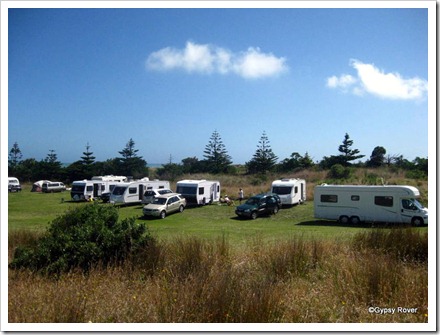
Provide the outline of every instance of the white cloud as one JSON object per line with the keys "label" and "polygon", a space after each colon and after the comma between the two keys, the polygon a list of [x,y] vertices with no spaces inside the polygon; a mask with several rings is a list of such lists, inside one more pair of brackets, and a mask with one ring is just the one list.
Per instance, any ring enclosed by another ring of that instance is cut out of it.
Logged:
{"label": "white cloud", "polygon": [[386,73],[376,67],[372,64],[365,64],[358,60],[351,60],[350,64],[357,72],[358,78],[355,78],[350,75],[342,75],[339,77],[334,76],[327,78],[327,86],[331,88],[338,88],[345,92],[351,91],[353,94],[360,95],[367,93],[386,99],[405,100],[415,100],[424,98],[427,92],[427,81],[417,77],[405,79],[398,73]]}
{"label": "white cloud", "polygon": [[226,74],[233,73],[243,77],[252,79],[275,76],[280,74],[288,70],[285,58],[281,58],[277,57],[272,54],[262,53],[259,48],[249,48],[246,52],[237,53],[218,47],[210,45],[202,45],[187,41],[185,49],[177,49],[168,47],[152,53],[148,57],[146,63],[147,68],[151,70],[160,70],[164,71],[178,69],[182,69],[190,73],[195,72],[205,74],[215,73]]}
{"label": "white cloud", "polygon": [[340,88],[344,89],[354,84],[357,80],[353,76],[344,74],[339,77],[333,76],[327,79],[327,86],[331,88]]}

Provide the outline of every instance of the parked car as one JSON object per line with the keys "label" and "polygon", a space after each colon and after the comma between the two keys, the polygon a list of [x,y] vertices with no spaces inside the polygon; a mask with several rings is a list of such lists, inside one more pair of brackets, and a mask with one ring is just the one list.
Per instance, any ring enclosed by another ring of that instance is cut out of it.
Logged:
{"label": "parked car", "polygon": [[240,217],[244,217],[252,219],[255,219],[259,216],[265,214],[276,214],[279,210],[281,206],[281,200],[279,196],[275,194],[260,194],[251,197],[243,204],[236,207],[235,213]]}
{"label": "parked car", "polygon": [[144,193],[142,203],[144,204],[148,204],[152,202],[153,202],[154,198],[160,195],[171,194],[169,193],[174,193],[172,190],[168,189],[150,189],[152,190],[148,190]]}
{"label": "parked car", "polygon": [[58,192],[62,192],[66,190],[66,186],[61,182],[44,182],[42,186],[42,192],[49,193]]}
{"label": "parked car", "polygon": [[18,192],[22,190],[20,183],[18,179],[14,177],[8,177],[8,191],[11,192]]}
{"label": "parked car", "polygon": [[143,212],[144,216],[151,216],[160,217],[161,219],[165,218],[169,214],[175,212],[183,212],[186,206],[186,199],[179,194],[175,193],[168,193],[170,194],[160,195],[154,198],[153,202],[143,207]]}

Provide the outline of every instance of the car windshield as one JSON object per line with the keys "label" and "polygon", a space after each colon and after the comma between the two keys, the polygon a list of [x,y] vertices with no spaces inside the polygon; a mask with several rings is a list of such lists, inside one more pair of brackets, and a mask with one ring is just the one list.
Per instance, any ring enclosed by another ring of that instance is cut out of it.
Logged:
{"label": "car windshield", "polygon": [[163,195],[164,194],[172,193],[172,191],[167,189],[163,189],[158,191],[159,193],[159,194]]}
{"label": "car windshield", "polygon": [[153,202],[153,204],[158,205],[162,205],[166,204],[166,200],[168,199],[165,198],[155,198]]}

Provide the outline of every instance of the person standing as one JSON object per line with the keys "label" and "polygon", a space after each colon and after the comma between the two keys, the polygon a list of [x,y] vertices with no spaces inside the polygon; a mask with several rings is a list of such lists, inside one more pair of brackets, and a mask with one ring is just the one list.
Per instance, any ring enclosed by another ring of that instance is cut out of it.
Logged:
{"label": "person standing", "polygon": [[241,204],[244,197],[244,193],[242,188],[240,188],[238,194],[240,204]]}

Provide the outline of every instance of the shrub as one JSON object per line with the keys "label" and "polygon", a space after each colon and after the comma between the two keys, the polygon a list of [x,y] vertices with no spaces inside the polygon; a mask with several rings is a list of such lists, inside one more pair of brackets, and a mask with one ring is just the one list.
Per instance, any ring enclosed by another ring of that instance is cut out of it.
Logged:
{"label": "shrub", "polygon": [[135,252],[154,242],[151,236],[147,232],[145,224],[139,224],[135,222],[135,218],[129,218],[118,222],[118,210],[114,207],[92,204],[69,210],[64,214],[53,220],[46,232],[33,246],[18,247],[15,252],[13,261],[9,265],[13,268],[28,268],[50,274],[68,271],[77,266],[84,271],[88,271],[93,266],[98,264],[105,266],[112,262],[116,263],[123,262]]}
{"label": "shrub", "polygon": [[331,166],[329,173],[329,177],[332,178],[341,179],[345,179],[349,177],[351,173],[350,169],[345,167],[340,164],[335,164]]}

